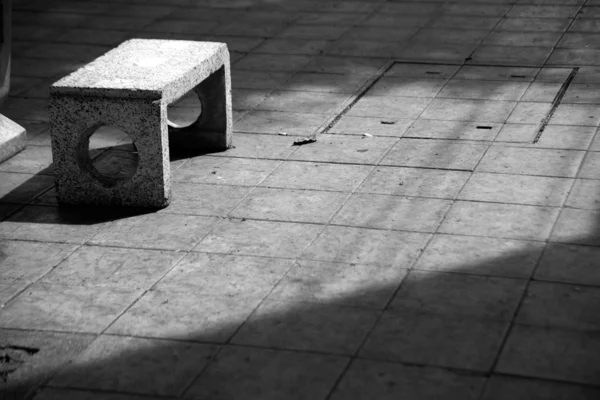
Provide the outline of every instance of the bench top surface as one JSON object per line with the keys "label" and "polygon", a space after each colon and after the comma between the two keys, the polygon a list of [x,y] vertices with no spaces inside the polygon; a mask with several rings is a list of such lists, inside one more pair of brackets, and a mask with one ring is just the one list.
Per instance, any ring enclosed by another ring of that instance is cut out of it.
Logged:
{"label": "bench top surface", "polygon": [[204,42],[178,40],[132,39],[125,42],[76,71],[58,81],[51,86],[51,92],[67,92],[71,93],[79,89],[84,93],[96,92],[101,93],[108,93],[112,91],[128,91],[160,93],[169,85],[187,76],[194,71],[214,67],[215,62],[222,61],[222,54],[227,51],[226,43]]}

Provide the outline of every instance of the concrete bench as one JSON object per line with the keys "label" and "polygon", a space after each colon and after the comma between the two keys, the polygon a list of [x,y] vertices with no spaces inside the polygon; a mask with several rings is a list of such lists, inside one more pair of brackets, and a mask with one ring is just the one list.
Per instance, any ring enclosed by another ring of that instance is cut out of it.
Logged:
{"label": "concrete bench", "polygon": [[[178,140],[179,145],[204,151],[220,151],[230,147],[232,134],[230,69],[229,54],[226,44],[207,42],[132,39],[50,86],[50,131],[58,200],[62,203],[154,207],[165,207],[170,203],[170,173],[169,134],[186,140]],[[139,155],[137,167],[132,177],[125,181],[100,174],[94,166],[89,151],[90,136],[101,126],[115,127],[129,135]],[[188,127],[181,128],[176,124],[169,124],[167,112],[168,106],[192,91],[196,93],[201,105],[200,117]]]}

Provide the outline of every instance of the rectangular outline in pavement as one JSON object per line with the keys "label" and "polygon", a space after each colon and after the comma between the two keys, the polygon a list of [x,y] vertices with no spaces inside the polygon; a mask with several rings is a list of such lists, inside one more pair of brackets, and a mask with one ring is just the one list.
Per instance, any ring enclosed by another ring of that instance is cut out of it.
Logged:
{"label": "rectangular outline in pavement", "polygon": [[[351,99],[349,99],[345,107],[338,113],[327,121],[317,130],[319,134],[327,134],[343,116],[352,109],[353,106],[396,64],[432,65],[439,66],[458,66],[459,70],[466,66],[481,67],[520,68],[527,68],[540,70],[529,84],[535,83],[540,72],[545,68],[560,69],[571,69],[571,72],[562,84],[557,94],[553,100],[551,108],[540,122],[537,133],[531,144],[536,144],[539,140],[548,123],[561,102],[565,94],[580,68],[578,67],[538,67],[534,66],[512,65],[478,64],[471,64],[461,63],[405,61],[391,60],[383,65],[374,76],[363,85]],[[517,103],[521,102],[518,99]],[[506,121],[501,124],[506,124]]]}

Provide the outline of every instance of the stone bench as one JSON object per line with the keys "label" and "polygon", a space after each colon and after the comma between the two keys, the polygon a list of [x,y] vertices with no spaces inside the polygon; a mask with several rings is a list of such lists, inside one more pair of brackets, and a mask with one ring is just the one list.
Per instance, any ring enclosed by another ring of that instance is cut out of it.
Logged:
{"label": "stone bench", "polygon": [[[50,130],[57,196],[60,203],[154,207],[166,207],[169,203],[171,190],[169,136],[186,139],[177,141],[178,145],[203,151],[220,151],[231,147],[231,91],[229,54],[226,44],[207,42],[133,39],[126,42],[73,73],[50,86]],[[125,181],[101,174],[94,166],[89,152],[91,135],[102,126],[110,126],[121,130],[130,137],[138,153],[137,169],[131,178]],[[191,92],[197,94],[202,109],[199,118],[188,127],[182,128],[168,122],[167,107]]]}

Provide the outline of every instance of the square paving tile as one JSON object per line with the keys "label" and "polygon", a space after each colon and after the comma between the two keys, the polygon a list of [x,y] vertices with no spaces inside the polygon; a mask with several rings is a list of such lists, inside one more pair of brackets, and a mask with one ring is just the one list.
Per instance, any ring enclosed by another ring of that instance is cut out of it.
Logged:
{"label": "square paving tile", "polygon": [[296,148],[293,144],[293,139],[285,136],[276,136],[272,134],[262,134],[235,132],[234,147],[229,149],[225,152],[210,154],[216,157],[241,157],[247,159],[272,159],[279,160],[287,158]]}
{"label": "square paving tile", "polygon": [[479,63],[515,65],[520,65],[543,66],[553,49],[552,45],[544,46],[521,46],[523,47],[499,45],[501,46],[482,45],[474,53],[472,57],[473,63]]}
{"label": "square paving tile", "polygon": [[595,385],[600,372],[600,337],[597,332],[581,332],[558,329],[550,329],[546,327],[534,327],[515,325],[509,335],[496,368],[497,372],[523,376],[540,378]]}
{"label": "square paving tile", "polygon": [[382,136],[401,137],[404,133],[414,121],[411,119],[387,119],[372,117],[356,117],[344,115],[341,119],[337,121],[333,127],[329,131],[329,133],[339,133],[347,135],[358,135],[362,136],[365,132],[375,136]]}
{"label": "square paving tile", "polygon": [[461,62],[470,55],[477,45],[473,43],[460,44],[450,43],[438,43],[432,42],[425,46],[421,42],[411,41],[409,44],[394,54],[397,59],[422,62],[442,63],[450,63],[457,64]]}
{"label": "square paving tile", "polygon": [[534,149],[513,147],[493,146],[488,151],[481,161],[477,168],[477,172],[489,172],[509,174],[534,175],[540,175],[560,177],[573,177],[575,176],[585,153],[581,151],[567,150]]}
{"label": "square paving tile", "polygon": [[598,221],[600,221],[600,211],[574,209],[564,208],[558,219],[550,240],[556,242],[580,244],[600,245],[600,232],[598,228]]}
{"label": "square paving tile", "polygon": [[232,89],[232,108],[235,110],[251,110],[264,101],[270,93],[270,89]]}
{"label": "square paving tile", "polygon": [[560,104],[557,108],[553,116],[550,120],[550,124],[569,125],[592,126],[597,127],[600,123],[600,112],[597,106],[593,105],[577,104]]}
{"label": "square paving tile", "polygon": [[27,206],[14,214],[0,225],[0,238],[26,240],[62,242],[82,244],[110,224],[102,213],[91,214],[88,208],[71,207],[67,208],[36,206]]}
{"label": "square paving tile", "polygon": [[376,167],[356,191],[363,193],[367,193],[397,195],[426,197],[454,199],[470,176],[469,172],[428,169],[395,167]]}
{"label": "square paving tile", "polygon": [[52,162],[52,155],[50,147],[40,146],[30,146],[19,153],[0,164],[0,172],[26,173],[30,174],[53,175]]}
{"label": "square paving tile", "polygon": [[503,100],[519,100],[529,85],[529,82],[514,82],[492,81],[462,80],[455,79],[448,82],[448,83],[437,96],[437,98],[468,99]]}
{"label": "square paving tile", "polygon": [[129,247],[171,250],[189,250],[211,231],[213,227],[219,220],[215,217],[209,217],[158,213],[120,219],[100,231],[89,243],[104,246]]}
{"label": "square paving tile", "polygon": [[352,195],[332,220],[332,224],[339,225],[355,226],[367,228],[392,229],[411,231],[434,232],[450,206],[451,202],[447,200],[418,198],[406,198],[395,196],[367,194],[360,193]]}
{"label": "square paving tile", "polygon": [[[521,101],[534,102],[540,102],[551,103],[554,99],[558,93],[563,83],[553,82],[546,82],[542,81],[540,82],[536,81],[531,84],[521,99]],[[537,79],[540,79],[540,75],[538,75]]]}
{"label": "square paving tile", "polygon": [[428,314],[432,313],[446,316],[459,315],[503,321],[511,321],[522,296],[525,290],[527,281],[523,279],[515,279],[458,274],[430,271],[416,271],[412,270],[392,300],[391,307],[397,309],[408,309]]}
{"label": "square paving tile", "polygon": [[353,94],[359,90],[368,80],[368,76],[351,74],[315,73],[302,72],[296,74],[282,85],[281,89],[286,90],[333,93],[344,93]]}
{"label": "square paving tile", "polygon": [[578,174],[578,178],[600,179],[600,174],[599,170],[600,166],[600,153],[596,152],[587,153],[580,170]]}
{"label": "square paving tile", "polygon": [[27,203],[54,186],[54,178],[44,175],[34,175],[18,173],[0,172],[0,202],[13,203]]}
{"label": "square paving tile", "polygon": [[231,213],[231,217],[273,220],[291,222],[327,223],[348,197],[348,193],[325,191],[280,189],[270,188],[257,188]]}
{"label": "square paving tile", "polygon": [[253,53],[280,54],[291,54],[314,55],[318,54],[324,50],[330,43],[329,41],[325,40],[293,39],[284,39],[270,38],[266,40],[253,50]]}
{"label": "square paving tile", "polygon": [[0,240],[0,283],[9,285],[20,281],[24,283],[30,283],[35,281],[47,273],[76,249],[76,246],[56,243],[30,242],[4,240]]}
{"label": "square paving tile", "polygon": [[0,221],[5,220],[3,219],[7,218],[21,208],[21,206],[17,204],[0,203]]}
{"label": "square paving tile", "polygon": [[484,121],[480,122],[446,121],[431,120],[419,119],[409,128],[403,136],[407,138],[449,139],[454,139],[480,141],[493,141],[503,124]]}
{"label": "square paving tile", "polygon": [[312,57],[307,55],[283,55],[261,54],[248,54],[241,60],[235,64],[235,69],[246,70],[289,72],[293,72],[299,70],[311,61]]}
{"label": "square paving tile", "polygon": [[158,400],[162,397],[151,397],[139,395],[125,394],[119,394],[104,392],[99,392],[83,390],[52,388],[46,387],[40,391],[35,398],[37,400]]}
{"label": "square paving tile", "polygon": [[193,250],[198,251],[264,256],[285,257],[293,258],[298,256],[316,237],[323,227],[315,224],[306,224],[264,221],[245,220],[225,220],[220,224],[203,240]]}
{"label": "square paving tile", "polygon": [[269,295],[269,299],[280,301],[304,301],[322,304],[341,305],[382,309],[405,277],[407,270],[390,265],[382,266],[363,264],[301,260],[294,263],[294,265]]}
{"label": "square paving tile", "polygon": [[316,351],[330,354],[351,355],[357,351],[358,347],[372,328],[379,315],[379,311],[330,305],[288,301],[279,301],[267,300],[261,304],[233,337],[231,343],[282,349],[308,351]]}
{"label": "square paving tile", "polygon": [[552,106],[550,103],[528,102],[519,102],[512,111],[506,123],[525,124],[535,124],[539,125],[548,114]]}
{"label": "square paving tile", "polygon": [[474,319],[455,315],[449,316],[441,316],[411,311],[386,311],[361,349],[360,356],[364,358],[410,363],[449,367],[480,371],[489,371],[499,350],[503,338],[508,327],[508,323]]}
{"label": "square paving tile", "polygon": [[372,96],[367,95],[358,100],[346,114],[350,116],[376,117],[385,118],[417,118],[427,106],[430,102],[430,98],[408,97]]}
{"label": "square paving tile", "polygon": [[573,17],[580,8],[577,6],[567,6],[545,5],[515,5],[507,15],[508,17],[525,18],[564,18]]}
{"label": "square paving tile", "polygon": [[143,289],[148,289],[179,261],[183,255],[179,253],[153,250],[128,249],[92,246],[82,246],[54,268],[42,278],[41,283],[58,283],[73,286],[104,286]]}
{"label": "square paving tile", "polygon": [[540,262],[535,274],[536,279],[588,285],[600,286],[600,249],[590,246],[583,246],[569,245],[554,243],[549,243]]}
{"label": "square paving tile", "polygon": [[3,367],[3,378],[0,384],[0,391],[5,399],[18,399],[31,398],[36,395],[40,385],[44,383],[67,363],[87,347],[94,339],[95,335],[18,330],[10,330],[0,329],[0,347],[2,351],[4,360],[8,361]]}
{"label": "square paving tile", "polygon": [[306,114],[285,112],[256,110],[250,112],[233,126],[236,131],[256,133],[275,134],[286,133],[290,135],[300,135],[305,136],[313,133],[325,122],[328,116],[321,114]]}
{"label": "square paving tile", "polygon": [[488,45],[505,46],[555,46],[561,37],[561,33],[539,32],[521,32],[499,31],[494,31],[486,38],[484,44]]}
{"label": "square paving tile", "polygon": [[161,291],[153,290],[148,292],[120,317],[106,332],[113,334],[193,341],[226,342],[260,302],[260,297],[255,297],[215,295],[194,291]]}
{"label": "square paving tile", "polygon": [[567,195],[571,187],[573,180],[565,178],[558,178],[522,175],[512,175],[492,173],[474,173],[470,178],[458,197],[462,200],[485,201],[505,203],[525,204],[547,206],[561,206]]}
{"label": "square paving tile", "polygon": [[280,37],[285,38],[308,39],[320,39],[333,40],[339,38],[342,34],[348,30],[348,26],[330,25],[319,25],[315,26],[314,24],[295,24],[288,27],[277,35]]}
{"label": "square paving tile", "polygon": [[600,210],[600,181],[596,180],[578,179],[575,182],[567,200],[566,206],[569,207],[585,209]]}
{"label": "square paving tile", "polygon": [[310,91],[303,91],[281,90],[272,93],[261,103],[255,108],[258,110],[296,112],[304,113],[323,114],[332,114],[341,107],[344,102],[349,98],[349,94],[331,93],[325,93]]}
{"label": "square paving tile", "polygon": [[547,61],[547,65],[568,66],[576,67],[583,66],[589,66],[598,65],[600,62],[600,49],[592,49],[582,48],[578,49],[562,48],[556,48]]}
{"label": "square paving tile", "polygon": [[600,85],[592,83],[584,84],[575,84],[570,85],[561,103],[576,103],[583,104],[587,103],[594,104],[600,104],[600,95],[597,93],[600,89]]}
{"label": "square paving tile", "polygon": [[397,138],[385,137],[374,137],[370,138],[342,135],[320,134],[317,138],[317,142],[302,146],[295,152],[290,155],[289,159],[294,160],[322,162],[330,162],[360,164],[376,164],[397,141]]}
{"label": "square paving tile", "polygon": [[552,125],[548,125],[543,132],[537,144],[539,147],[554,148],[580,150],[587,150],[595,134],[595,128],[591,127]]}
{"label": "square paving tile", "polygon": [[14,281],[10,284],[0,283],[0,308],[4,307],[9,301],[26,288],[30,284],[24,281]]}
{"label": "square paving tile", "polygon": [[569,284],[555,283],[531,282],[516,319],[518,323],[543,327],[556,327],[581,331],[598,331],[600,324],[600,319],[597,310],[600,305],[600,288],[578,286]]}
{"label": "square paving tile", "polygon": [[440,233],[445,233],[529,240],[547,240],[560,210],[554,208],[535,206],[489,203],[458,201],[453,205],[439,229]]}
{"label": "square paving tile", "polygon": [[390,231],[368,229],[347,227],[327,226],[321,234],[306,250],[302,255],[303,259],[364,264],[372,264],[388,266],[395,266],[402,269],[409,268],[427,242],[429,235],[421,233]]}
{"label": "square paving tile", "polygon": [[199,157],[186,162],[173,173],[173,180],[177,182],[221,184],[236,185],[253,186],[259,183],[272,171],[279,165],[279,161],[273,160],[261,160],[241,158],[217,157]]}
{"label": "square paving tile", "polygon": [[592,400],[600,396],[600,389],[581,385],[570,384],[526,378],[509,377],[498,375],[493,375],[488,382],[486,390],[481,400],[521,399],[538,400],[552,399],[561,400]]}
{"label": "square paving tile", "polygon": [[378,80],[369,90],[367,95],[371,96],[416,97],[433,98],[447,82],[445,79],[426,79],[422,78],[417,80],[413,77],[400,77],[387,75]]}
{"label": "square paving tile", "polygon": [[177,265],[162,278],[155,288],[163,292],[180,293],[184,294],[191,292],[208,296],[246,297],[250,301],[254,299],[262,299],[274,286],[292,266],[292,261],[285,259],[203,253],[189,253]]}
{"label": "square paving tile", "polygon": [[497,29],[504,31],[513,31],[517,33],[530,31],[531,32],[563,32],[570,26],[570,20],[565,18],[518,18],[507,18],[502,20],[498,25]]}
{"label": "square paving tile", "polygon": [[460,67],[452,65],[430,64],[406,63],[394,63],[393,65],[384,75],[389,76],[408,77],[415,78],[423,78],[448,79],[452,77],[459,68]]}
{"label": "square paving tile", "polygon": [[447,99],[435,98],[428,106],[421,116],[423,118],[428,119],[458,121],[464,121],[483,120],[495,122],[504,122],[509,115],[515,104],[513,101],[478,100],[454,99]]}
{"label": "square paving tile", "polygon": [[523,67],[494,66],[463,65],[454,77],[457,79],[494,80],[524,82],[529,81],[529,82],[533,81],[539,72],[539,68]]}
{"label": "square paving tile", "polygon": [[37,283],[29,287],[0,310],[0,326],[9,328],[29,329],[99,333],[118,317],[142,292],[126,288],[79,287],[73,286],[41,284]]}
{"label": "square paving tile", "polygon": [[368,57],[391,58],[395,57],[400,51],[404,47],[404,43],[400,42],[376,40],[358,40],[344,37],[339,39],[331,46],[323,52],[328,55],[360,57]]}
{"label": "square paving tile", "polygon": [[102,390],[162,396],[180,396],[186,385],[189,385],[206,364],[216,350],[215,346],[176,341],[112,336],[104,335],[98,338],[65,369],[50,382],[52,386]]}
{"label": "square paving tile", "polygon": [[458,374],[448,370],[426,367],[409,366],[393,363],[358,359],[353,361],[333,393],[332,400],[359,400],[373,398],[380,400],[413,399],[421,399],[425,400],[442,398],[463,399],[477,399],[484,383],[483,378]]}
{"label": "square paving tile", "polygon": [[[249,89],[276,89],[292,76],[292,74],[288,72],[276,72],[258,71],[240,70],[233,68],[231,72],[232,76],[232,88]],[[194,25],[198,25],[195,21]]]}
{"label": "square paving tile", "polygon": [[495,143],[501,143],[505,142],[514,143],[524,144],[532,143],[534,139],[539,131],[539,124],[532,124],[510,123],[502,126],[501,130],[495,139]]}
{"label": "square paving tile", "polygon": [[459,143],[451,141],[416,139],[401,139],[384,158],[381,162],[382,165],[387,165],[411,167],[421,167],[445,169],[456,169],[472,171],[479,162],[486,150],[488,146],[483,144],[475,144]]}
{"label": "square paving tile", "polygon": [[191,215],[219,216],[225,216],[239,204],[247,194],[251,192],[251,187],[221,185],[186,183],[174,183],[172,187],[173,195],[172,201],[168,208],[163,211],[169,213]]}
{"label": "square paving tile", "polygon": [[352,57],[317,56],[311,62],[302,69],[302,72],[338,73],[356,74],[365,75],[374,75],[387,61],[383,59],[379,58]]}
{"label": "square paving tile", "polygon": [[486,37],[488,31],[484,29],[432,29],[425,27],[417,32],[411,39],[411,41],[423,43],[423,45],[427,45],[431,43],[458,44],[480,44],[482,40]]}
{"label": "square paving tile", "polygon": [[348,362],[346,358],[336,356],[322,355],[231,346],[226,346],[216,357],[187,391],[184,398],[199,400],[229,400],[235,398],[259,398],[267,400],[285,399],[296,400],[324,400]]}
{"label": "square paving tile", "polygon": [[436,234],[430,242],[414,267],[415,269],[448,272],[462,272],[477,275],[484,275],[504,277],[527,278],[531,276],[541,253],[544,247],[543,243],[535,242],[479,237]]}
{"label": "square paving tile", "polygon": [[278,188],[301,189],[324,190],[341,191],[348,192],[352,191],[362,182],[372,169],[372,167],[363,165],[348,165],[321,163],[288,161],[283,163],[266,179],[261,184],[261,186]]}
{"label": "square paving tile", "polygon": [[384,27],[362,26],[356,26],[358,27],[353,27],[344,34],[344,39],[361,40],[386,41],[397,42],[402,42],[407,40],[418,30],[414,27],[406,27],[402,26],[394,27]]}

